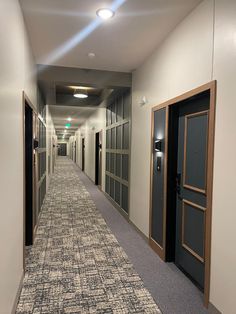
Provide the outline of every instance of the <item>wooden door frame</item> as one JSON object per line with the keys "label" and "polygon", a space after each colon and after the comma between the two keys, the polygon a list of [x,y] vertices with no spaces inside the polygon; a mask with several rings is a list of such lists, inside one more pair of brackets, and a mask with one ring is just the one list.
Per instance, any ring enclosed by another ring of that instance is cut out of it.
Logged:
{"label": "wooden door frame", "polygon": [[[26,182],[25,171],[25,142],[25,105],[27,104],[32,110],[32,114],[34,114],[34,112],[37,116],[38,114],[29,98],[25,92],[23,90],[22,95],[22,114],[23,142],[23,269],[25,273],[25,265],[26,267],[25,260],[26,253],[25,250],[25,243],[26,235],[25,231],[26,207],[25,186]],[[33,192],[32,201],[33,205],[34,205],[37,198],[37,191],[34,190],[35,186],[34,187],[35,181],[34,165],[34,161],[33,159],[32,166],[32,176]],[[32,225],[32,230],[33,240],[34,242],[34,235],[35,237],[34,228],[34,222]],[[32,121],[33,135],[34,133],[34,119],[32,116]],[[35,143],[32,143],[32,148],[34,144]],[[33,216],[32,220],[33,218],[34,220],[34,214]]]}
{"label": "wooden door frame", "polygon": [[[209,117],[208,144],[207,179],[207,199],[205,223],[205,267],[204,290],[204,304],[207,308],[209,304],[210,284],[211,252],[212,206],[213,184],[213,175],[214,153],[215,120],[216,92],[216,81],[212,81],[174,98],[152,108],[151,117],[151,149],[150,172],[150,188],[149,221],[149,244],[164,262],[166,259],[166,226],[167,218],[166,220],[167,210],[167,187],[168,155],[168,144],[169,112],[169,108],[173,105],[206,91],[210,91]],[[153,150],[154,128],[154,113],[162,108],[166,109],[165,143],[164,166],[164,195],[163,218],[163,248],[152,238],[152,199],[153,177]]]}

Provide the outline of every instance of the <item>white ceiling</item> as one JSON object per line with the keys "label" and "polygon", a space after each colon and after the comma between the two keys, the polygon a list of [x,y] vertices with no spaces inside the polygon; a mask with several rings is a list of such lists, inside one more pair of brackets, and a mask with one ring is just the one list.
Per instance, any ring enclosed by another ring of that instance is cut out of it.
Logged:
{"label": "white ceiling", "polygon": [[[129,72],[135,69],[143,62],[168,34],[201,0],[126,0],[117,10],[114,18],[104,22],[89,35],[78,43],[79,36],[83,35],[83,30],[92,23],[97,23],[96,11],[98,8],[111,6],[114,1],[106,0],[20,0],[21,3],[34,53],[37,63],[72,67]],[[89,52],[94,52],[97,56],[93,59],[89,59],[87,55]],[[72,37],[75,41],[71,42]]]}

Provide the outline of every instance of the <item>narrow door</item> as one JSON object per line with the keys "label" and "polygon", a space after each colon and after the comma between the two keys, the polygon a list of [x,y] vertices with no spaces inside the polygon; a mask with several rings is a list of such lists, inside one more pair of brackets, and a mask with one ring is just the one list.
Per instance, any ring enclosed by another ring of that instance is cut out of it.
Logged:
{"label": "narrow door", "polygon": [[74,161],[76,164],[76,152],[77,148],[75,147],[77,147],[76,142],[75,140],[74,147]]}
{"label": "narrow door", "polygon": [[99,186],[101,186],[102,180],[102,131],[95,133],[95,169],[95,184]]}
{"label": "narrow door", "polygon": [[86,139],[82,138],[82,171],[86,170],[85,169],[85,140]]}
{"label": "narrow door", "polygon": [[180,269],[187,275],[203,290],[204,284],[204,268],[205,258],[204,254],[205,248],[205,216],[207,201],[207,176],[207,158],[208,136],[208,122],[209,96],[205,95],[197,98],[190,99],[179,107],[178,136],[177,174],[176,183],[177,183],[176,212],[176,234],[175,257],[175,262]]}
{"label": "narrow door", "polygon": [[58,154],[60,156],[66,156],[67,154],[67,144],[65,143],[61,143],[60,145],[59,143]]}
{"label": "narrow door", "polygon": [[33,218],[34,214],[33,209],[33,156],[33,111],[29,105],[25,102],[25,123],[24,127],[25,131],[25,159],[24,164],[25,162],[25,245],[28,246],[33,244],[33,228],[34,230]]}

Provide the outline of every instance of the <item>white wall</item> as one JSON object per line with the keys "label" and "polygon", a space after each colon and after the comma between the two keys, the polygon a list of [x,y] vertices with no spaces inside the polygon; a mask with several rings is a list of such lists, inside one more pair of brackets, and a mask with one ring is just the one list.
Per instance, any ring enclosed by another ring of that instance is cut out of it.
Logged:
{"label": "white wall", "polygon": [[1,250],[0,273],[0,312],[6,314],[11,313],[17,292],[23,273],[23,118],[22,91],[25,90],[32,103],[36,106],[37,96],[36,87],[34,62],[25,29],[21,11],[17,0],[2,0],[0,3],[0,67],[0,106],[1,110],[0,119],[0,130],[1,134],[0,143],[1,150],[0,161],[0,171],[1,175],[0,180],[0,246]]}
{"label": "white wall", "polygon": [[[57,143],[57,139],[55,129],[50,111],[48,104],[46,107],[46,143],[47,155],[46,164],[47,188],[48,188],[50,181],[51,176],[53,172],[53,165],[55,158],[57,147],[56,148]],[[50,159],[50,163],[49,165],[49,161]]]}
{"label": "white wall", "polygon": [[85,137],[85,173],[89,176],[94,183],[95,181],[95,134],[102,130],[102,140],[103,138],[102,147],[102,190],[105,191],[105,158],[106,148],[105,150],[106,144],[105,140],[106,132],[106,108],[98,108],[85,122],[78,130],[76,133],[77,143],[77,162],[80,168],[82,165],[82,152],[81,148],[82,138]]}
{"label": "white wall", "polygon": [[[150,153],[151,129],[151,108],[156,105],[210,81],[215,78],[218,83],[216,114],[215,161],[214,171],[212,236],[211,277],[210,300],[223,314],[235,314],[236,268],[236,253],[235,249],[236,230],[235,226],[236,216],[236,207],[234,199],[236,188],[235,178],[236,172],[235,154],[236,130],[235,118],[236,114],[235,96],[236,74],[236,2],[232,0],[216,0],[215,19],[216,23],[214,27],[214,0],[205,0],[174,30],[162,44],[144,64],[134,72],[133,81],[132,122],[131,167],[130,218],[141,231],[148,236],[149,230]],[[148,105],[141,107],[138,102],[144,94],[149,101]]]}
{"label": "white wall", "polygon": [[[130,192],[130,218],[141,231],[147,236],[149,232],[149,201],[150,179],[151,116],[151,108],[154,106],[210,81],[211,79],[212,67],[213,23],[213,1],[204,1],[201,5],[188,16],[170,35],[162,45],[133,75],[132,98],[132,127],[131,150],[131,169]],[[145,95],[148,100],[148,105],[144,106],[139,106],[140,98]]]}
{"label": "white wall", "polygon": [[216,129],[215,138],[215,153],[214,182],[213,197],[212,244],[211,301],[225,314],[235,314],[236,278],[236,253],[235,249],[236,233],[236,205],[235,201],[236,183],[235,176],[236,178],[236,125],[235,121],[236,113],[236,98],[235,94],[236,78],[236,0],[231,0],[224,1],[216,0],[216,7],[215,47],[214,68],[214,77],[217,81]]}

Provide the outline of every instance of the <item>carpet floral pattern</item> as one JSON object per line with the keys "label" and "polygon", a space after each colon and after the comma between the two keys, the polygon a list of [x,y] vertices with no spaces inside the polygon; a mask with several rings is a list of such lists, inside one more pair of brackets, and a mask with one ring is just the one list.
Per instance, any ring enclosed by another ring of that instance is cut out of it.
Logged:
{"label": "carpet floral pattern", "polygon": [[34,313],[32,314],[101,313],[105,314],[112,313],[119,314],[128,313],[161,313],[150,294],[144,286],[142,281],[130,262],[126,254],[108,227],[105,221],[95,206],[89,194],[79,179],[73,163],[68,158],[59,157],[57,162],[42,209],[34,245],[30,250],[26,262],[26,272],[16,313],[21,314]]}

